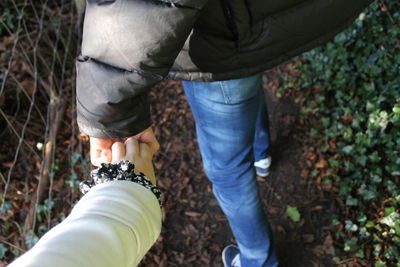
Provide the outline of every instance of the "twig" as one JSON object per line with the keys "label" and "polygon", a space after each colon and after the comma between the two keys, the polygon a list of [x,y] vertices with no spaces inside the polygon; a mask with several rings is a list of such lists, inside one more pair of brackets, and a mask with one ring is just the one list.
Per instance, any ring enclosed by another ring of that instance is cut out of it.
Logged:
{"label": "twig", "polygon": [[[5,200],[11,178],[12,171],[15,166],[16,163],[18,158],[22,143],[24,143],[25,142],[24,137],[27,126],[30,120],[31,115],[34,104],[36,92],[38,90],[35,90],[32,96],[32,100],[29,107],[27,118],[24,124],[22,129],[17,147],[15,154],[14,159],[10,168],[7,176],[7,180],[4,187],[3,198]],[[0,113],[4,118],[8,117],[3,113],[1,109],[0,108]],[[3,201],[1,206],[0,209],[4,209],[3,208],[5,201]]]}
{"label": "twig", "polygon": [[[16,36],[14,40],[13,45],[11,52],[11,55],[8,61],[8,65],[4,75],[3,80],[1,84],[0,90],[0,94],[1,96],[3,92],[5,87],[5,83],[7,79],[7,77],[11,69],[11,64],[14,58],[17,44],[19,40],[19,35],[21,26],[22,16],[23,12],[27,5],[27,0],[25,0],[22,8],[20,12],[16,7],[17,13],[18,11],[19,18],[16,32]],[[15,2],[13,2],[13,3],[16,8]]]}
{"label": "twig", "polygon": [[11,243],[3,239],[1,239],[0,242],[1,242],[10,246],[21,251],[23,254],[26,250]]}
{"label": "twig", "polygon": [[379,2],[381,6],[382,7],[386,10],[385,14],[386,13],[393,24],[397,24],[396,23],[394,19],[391,15],[387,6],[383,1],[379,1]]}
{"label": "twig", "polygon": [[6,180],[2,173],[0,171],[0,178],[2,179],[3,183],[6,183]]}
{"label": "twig", "polygon": [[[7,123],[9,128],[11,128],[11,129],[17,137],[19,139],[23,138],[19,135],[17,131],[13,126],[10,120],[9,120],[7,115],[3,112],[1,108],[0,109],[0,115],[5,119]],[[23,139],[23,143],[30,149],[32,153],[40,159],[40,156],[31,145],[24,140]]]}
{"label": "twig", "polygon": [[52,172],[53,159],[55,148],[57,132],[65,110],[65,105],[64,101],[54,96],[50,102],[49,109],[49,119],[48,124],[50,127],[44,151],[44,159],[41,165],[41,173],[37,189],[31,197],[30,206],[29,211],[26,217],[24,225],[24,235],[28,235],[34,229],[36,217],[35,218],[37,205],[41,202],[45,194],[44,193],[46,189],[49,185]]}
{"label": "twig", "polygon": [[[16,75],[11,74],[11,78],[13,79],[16,84],[18,88],[20,88],[23,93],[28,99],[31,103],[32,99],[26,90],[18,80],[15,76]],[[37,105],[35,103],[35,109],[38,113],[39,116],[45,124],[45,120],[43,115]]]}
{"label": "twig", "polygon": [[[42,5],[42,11],[40,19],[32,2],[31,3],[35,15],[39,23],[39,32],[38,37],[32,46],[33,46],[33,69],[31,74],[35,81],[36,86],[40,78],[38,74],[37,67],[37,49],[39,41],[41,38],[43,30],[43,18],[45,13],[44,8],[47,2]],[[39,200],[41,185],[42,177],[39,178],[39,184],[37,189],[36,194],[33,194],[29,211],[25,221],[24,228],[24,237],[31,233],[34,226],[35,216],[37,204]],[[44,152],[46,156],[46,151],[48,147],[47,143]],[[33,43],[31,40],[31,44]],[[43,167],[43,161],[42,164]]]}
{"label": "twig", "polygon": [[[51,66],[51,70],[48,78],[50,86],[54,89],[54,85],[53,82],[55,82],[53,78],[55,65],[56,64],[56,60],[58,57],[57,49],[56,48],[58,45],[60,39],[62,39],[61,36],[61,27],[62,23],[60,22],[58,27],[56,31],[56,35],[57,37],[55,43],[53,47],[53,57]],[[61,80],[59,85],[57,98],[58,100],[62,99],[63,90],[62,89],[63,82],[64,80],[65,66],[64,64],[62,65]],[[54,176],[54,172],[50,172],[49,179],[49,184],[48,199],[51,200],[52,196],[52,188]],[[52,151],[51,160],[52,161],[54,160],[55,154],[55,142],[54,142]],[[49,213],[47,217],[48,221],[48,227],[50,227],[51,221],[51,211],[49,211]],[[59,10],[61,12],[58,14],[61,18],[61,14],[63,9],[64,4],[64,0],[61,1],[61,6]],[[57,124],[61,121],[62,115],[61,116],[60,117],[55,119]],[[57,130],[55,130],[54,139],[55,141],[56,137],[56,134]],[[55,94],[55,91],[52,91],[53,94]],[[64,111],[63,110],[62,114],[64,113]],[[63,107],[65,107],[64,104]],[[66,53],[67,55],[67,50]],[[51,104],[50,107],[51,109]],[[51,169],[51,164],[50,167]]]}

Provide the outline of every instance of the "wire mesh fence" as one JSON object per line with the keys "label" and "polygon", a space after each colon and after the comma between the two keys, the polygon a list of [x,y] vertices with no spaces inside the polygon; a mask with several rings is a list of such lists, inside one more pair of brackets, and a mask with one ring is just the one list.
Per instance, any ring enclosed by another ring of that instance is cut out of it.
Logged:
{"label": "wire mesh fence", "polygon": [[82,156],[82,142],[75,123],[74,68],[79,38],[80,18],[76,11],[75,2],[63,0],[5,0],[0,3],[0,87],[0,222],[0,262],[7,263],[34,244],[40,235],[60,220],[70,208],[77,197],[77,174],[86,163]]}

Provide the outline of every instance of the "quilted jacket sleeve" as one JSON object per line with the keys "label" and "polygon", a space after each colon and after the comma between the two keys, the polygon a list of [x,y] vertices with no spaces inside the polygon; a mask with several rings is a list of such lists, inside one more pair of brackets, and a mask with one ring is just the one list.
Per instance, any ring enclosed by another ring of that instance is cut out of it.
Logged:
{"label": "quilted jacket sleeve", "polygon": [[197,17],[207,0],[88,0],[85,15],[81,56],[77,59],[77,120],[81,131],[93,137],[102,138],[112,138],[132,136],[140,132],[150,126],[150,110],[148,98],[148,89],[164,78],[167,74],[188,36]]}

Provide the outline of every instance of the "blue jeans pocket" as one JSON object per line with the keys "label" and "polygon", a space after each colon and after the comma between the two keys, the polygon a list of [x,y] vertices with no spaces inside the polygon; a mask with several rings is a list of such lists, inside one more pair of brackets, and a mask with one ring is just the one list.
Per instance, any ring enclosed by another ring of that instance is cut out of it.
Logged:
{"label": "blue jeans pocket", "polygon": [[201,102],[205,101],[209,102],[210,101],[216,103],[232,105],[239,104],[243,102],[256,96],[259,92],[262,76],[261,74],[257,74],[246,78],[232,80],[222,81],[203,83],[193,83],[194,96],[197,100]]}

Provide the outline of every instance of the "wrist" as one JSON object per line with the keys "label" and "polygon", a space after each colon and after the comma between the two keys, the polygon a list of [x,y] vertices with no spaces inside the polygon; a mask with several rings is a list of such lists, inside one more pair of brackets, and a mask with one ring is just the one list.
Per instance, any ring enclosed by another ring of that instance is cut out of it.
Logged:
{"label": "wrist", "polygon": [[90,175],[91,179],[81,182],[79,187],[81,192],[85,194],[94,186],[100,184],[108,182],[117,181],[128,181],[133,182],[139,184],[143,186],[149,190],[154,194],[161,205],[160,198],[161,193],[159,189],[156,185],[152,184],[149,178],[143,173],[134,171],[135,167],[134,164],[126,160],[114,164],[108,163],[102,163],[100,167],[93,170]]}

